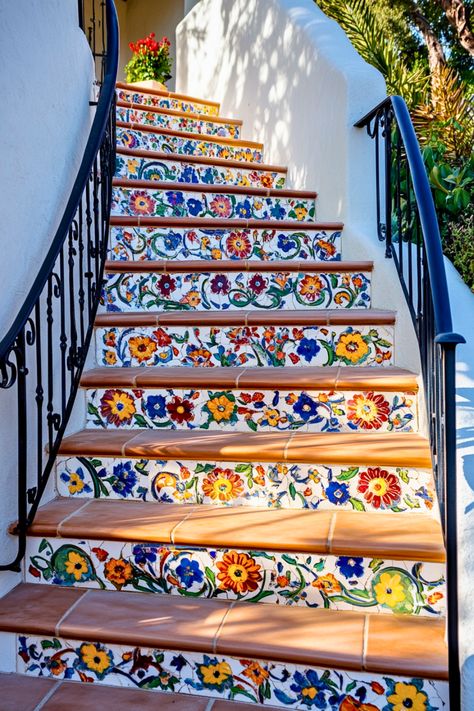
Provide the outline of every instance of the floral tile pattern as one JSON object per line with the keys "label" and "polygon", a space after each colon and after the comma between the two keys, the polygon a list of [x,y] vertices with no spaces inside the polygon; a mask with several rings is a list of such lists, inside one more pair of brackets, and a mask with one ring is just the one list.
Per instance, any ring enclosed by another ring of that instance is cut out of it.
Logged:
{"label": "floral tile pattern", "polygon": [[168,159],[152,159],[141,157],[130,157],[117,153],[116,160],[116,177],[130,179],[159,180],[173,182],[213,184],[218,185],[235,185],[243,187],[276,188],[283,188],[285,183],[285,173],[272,171],[241,169],[229,166],[203,164],[173,160],[172,156]]}
{"label": "floral tile pattern", "polygon": [[374,673],[350,672],[265,661],[143,647],[122,646],[83,641],[20,635],[18,639],[17,672],[33,675],[126,687],[200,695],[303,711],[310,709],[325,709],[329,711],[403,711],[410,708],[414,711],[448,711],[448,683],[414,678],[382,676]]}
{"label": "floral tile pattern", "polygon": [[317,366],[362,365],[386,366],[393,365],[393,327],[379,326],[363,326],[356,328],[349,326],[288,326],[260,325],[256,326],[209,326],[117,327],[96,329],[96,357],[98,365],[121,366],[144,366],[169,365],[214,367],[219,366]]}
{"label": "floral tile pattern", "polygon": [[248,271],[223,273],[203,271],[187,273],[110,273],[105,277],[104,298],[108,311],[153,310],[186,310],[201,311],[212,310],[265,309],[370,308],[370,278],[368,273],[261,272]]}
{"label": "floral tile pattern", "polygon": [[208,430],[231,429],[239,431],[311,431],[316,432],[381,431],[416,431],[416,393],[339,392],[310,390],[294,392],[273,390],[264,391],[172,389],[149,389],[145,390],[112,388],[106,389],[88,390],[88,408],[87,423],[89,427],[130,429],[135,428],[202,429]]}
{"label": "floral tile pattern", "polygon": [[312,229],[305,225],[301,225],[293,230],[243,228],[239,229],[219,228],[194,228],[118,227],[110,227],[110,258],[121,260],[171,259],[175,260],[198,259],[210,260],[227,259],[242,259],[263,261],[309,259],[317,261],[339,261],[341,257],[341,232]]}
{"label": "floral tile pattern", "polygon": [[169,461],[96,457],[60,458],[57,465],[57,488],[60,496],[79,498],[101,498],[155,501],[160,503],[197,504],[224,506],[251,506],[324,510],[388,511],[392,513],[415,512],[429,513],[433,508],[434,496],[431,471],[377,466],[335,466],[281,462],[231,462]]}
{"label": "floral tile pattern", "polygon": [[118,88],[116,92],[118,100],[129,103],[138,104],[176,110],[193,114],[201,114],[211,116],[218,116],[218,107],[213,105],[204,104],[199,102],[194,102],[184,99],[180,99],[176,97],[172,97],[143,93],[136,91],[122,89]]}
{"label": "floral tile pattern", "polygon": [[123,107],[118,106],[116,110],[117,121],[128,123],[135,123],[178,131],[195,132],[195,133],[235,139],[240,139],[240,126],[232,123],[215,122],[198,115],[189,114],[186,116],[177,116],[166,114],[161,114],[155,111],[142,110]]}
{"label": "floral tile pattern", "polygon": [[439,616],[445,612],[444,605],[446,595],[443,564],[286,552],[269,552],[261,550],[236,550],[228,548],[197,548],[133,542],[31,538],[28,542],[26,582],[48,583],[61,586],[132,591],[209,598],[326,608],[337,610],[363,610],[373,613],[426,616]]}
{"label": "floral tile pattern", "polygon": [[117,146],[132,149],[141,149],[171,153],[227,159],[257,163],[262,162],[263,156],[262,150],[243,143],[239,145],[217,142],[205,137],[188,138],[184,136],[122,128],[117,126]]}
{"label": "floral tile pattern", "polygon": [[293,220],[301,222],[313,221],[315,214],[315,199],[272,196],[268,197],[252,194],[247,195],[243,194],[226,193],[223,187],[220,192],[205,192],[187,190],[183,185],[183,190],[176,191],[164,190],[157,185],[157,189],[138,189],[114,186],[112,193],[112,215],[176,217],[209,217],[221,219],[260,219]]}

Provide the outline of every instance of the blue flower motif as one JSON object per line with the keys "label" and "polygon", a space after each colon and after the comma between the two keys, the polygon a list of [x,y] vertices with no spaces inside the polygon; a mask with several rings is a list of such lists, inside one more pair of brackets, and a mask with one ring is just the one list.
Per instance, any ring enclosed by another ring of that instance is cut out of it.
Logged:
{"label": "blue flower motif", "polygon": [[140,565],[144,565],[149,562],[152,563],[156,561],[157,557],[157,547],[155,546],[135,545],[132,550],[132,553],[135,559],[136,564]]}
{"label": "blue flower motif", "polygon": [[186,166],[182,172],[178,182],[195,183],[199,182],[197,174],[195,170],[192,166]]}
{"label": "blue flower motif", "polygon": [[244,218],[248,218],[251,217],[251,205],[249,201],[250,200],[244,200],[244,201],[235,206],[235,211],[238,217]]}
{"label": "blue flower motif", "polygon": [[191,198],[187,201],[187,205],[188,211],[191,215],[196,216],[200,214],[202,210],[203,206],[202,202],[199,200]]}
{"label": "blue flower motif", "polygon": [[214,174],[212,169],[208,167],[202,176],[202,182],[208,184],[213,184],[214,180]]}
{"label": "blue flower motif", "polygon": [[203,581],[203,573],[197,561],[193,561],[187,558],[182,558],[180,564],[176,569],[176,573],[186,588],[190,588],[194,582],[199,583]]}
{"label": "blue flower motif", "polygon": [[147,398],[145,405],[145,409],[150,419],[160,419],[166,416],[166,400],[164,396],[160,395],[154,396],[152,395]]}
{"label": "blue flower motif", "polygon": [[321,349],[316,339],[303,338],[299,341],[297,349],[297,354],[301,356],[309,363],[318,353]]}
{"label": "blue flower motif", "polygon": [[167,191],[166,194],[169,204],[173,206],[176,206],[184,204],[184,197],[182,192],[176,191]]}
{"label": "blue flower motif", "polygon": [[290,690],[298,694],[298,700],[308,708],[313,707],[321,709],[326,709],[326,696],[324,692],[328,690],[324,681],[319,679],[318,674],[312,669],[307,669],[304,674],[298,671],[294,672],[293,682],[290,686]]}
{"label": "blue flower motif", "polygon": [[276,219],[283,219],[286,213],[285,209],[279,204],[277,203],[271,208],[270,213],[271,211],[271,216],[275,218]]}
{"label": "blue flower motif", "polygon": [[[297,242],[287,234],[282,233],[278,237],[277,245],[279,249],[286,253],[293,250],[297,248]],[[273,215],[273,210],[272,213]]]}
{"label": "blue flower motif", "polygon": [[348,486],[346,484],[332,481],[326,489],[326,495],[329,501],[337,505],[342,505],[350,498],[350,494]]}
{"label": "blue flower motif", "polygon": [[137,476],[136,472],[132,470],[132,465],[131,461],[124,461],[126,462],[121,462],[113,468],[113,477],[112,488],[114,492],[125,498],[128,495],[132,493],[133,489],[137,482]]}
{"label": "blue flower motif", "polygon": [[318,403],[311,398],[310,396],[303,392],[293,406],[294,411],[306,422],[317,415]]}
{"label": "blue flower motif", "polygon": [[169,232],[168,234],[164,236],[163,241],[163,245],[166,250],[175,250],[179,245],[182,239],[181,235],[178,233]]}
{"label": "blue flower motif", "polygon": [[363,557],[349,557],[341,556],[336,560],[336,565],[340,570],[341,574],[347,579],[355,577],[362,577],[364,570],[363,561]]}

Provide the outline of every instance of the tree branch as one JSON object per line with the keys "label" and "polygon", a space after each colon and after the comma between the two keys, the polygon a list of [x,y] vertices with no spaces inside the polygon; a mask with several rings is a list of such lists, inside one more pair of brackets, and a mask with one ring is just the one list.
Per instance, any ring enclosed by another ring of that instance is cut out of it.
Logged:
{"label": "tree branch", "polygon": [[436,34],[427,20],[421,12],[418,7],[414,6],[410,13],[414,22],[420,31],[427,47],[430,72],[433,78],[438,72],[440,68],[446,64],[446,60],[443,48]]}
{"label": "tree branch", "polygon": [[443,9],[449,22],[456,31],[460,43],[465,50],[474,56],[474,35],[469,26],[468,21],[468,11],[464,4],[463,0],[437,0]]}

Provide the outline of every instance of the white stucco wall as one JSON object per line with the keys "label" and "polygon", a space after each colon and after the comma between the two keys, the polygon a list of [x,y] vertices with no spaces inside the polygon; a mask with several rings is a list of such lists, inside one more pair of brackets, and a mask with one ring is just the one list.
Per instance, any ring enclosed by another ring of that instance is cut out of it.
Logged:
{"label": "white stucco wall", "polygon": [[[76,175],[87,139],[93,114],[89,103],[93,80],[93,68],[90,50],[85,36],[78,25],[78,0],[0,0],[0,95],[2,99],[2,128],[0,174],[0,213],[3,219],[0,234],[0,273],[1,289],[0,312],[0,339],[4,336],[16,315],[37,273],[56,230]],[[0,546],[2,563],[13,554],[16,542],[6,534],[6,527],[16,516],[16,442],[14,432],[14,392],[0,390],[0,450],[2,454],[2,467],[0,471]],[[14,583],[17,575],[0,573],[0,595]]]}
{"label": "white stucco wall", "polygon": [[375,259],[377,264],[373,280],[373,300],[377,308],[397,309],[396,343],[405,343],[403,348],[395,348],[398,365],[419,371],[418,349],[410,317],[391,261],[384,259],[384,251],[375,234],[374,146],[363,129],[355,129],[352,124],[385,97],[385,85],[380,73],[361,59],[337,23],[325,16],[312,0],[200,0],[178,26],[176,33],[178,58],[176,91],[220,101],[222,115],[244,119],[243,137],[265,142],[265,162],[289,165],[288,185],[300,189],[314,189],[318,192],[317,218],[321,220],[342,220],[345,224],[343,243],[343,259]]}

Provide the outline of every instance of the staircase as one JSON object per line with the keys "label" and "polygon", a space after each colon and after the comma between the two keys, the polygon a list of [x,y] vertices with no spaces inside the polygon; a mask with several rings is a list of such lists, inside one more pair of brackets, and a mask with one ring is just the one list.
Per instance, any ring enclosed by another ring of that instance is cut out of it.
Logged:
{"label": "staircase", "polygon": [[342,223],[321,223],[315,218],[316,193],[286,188],[286,168],[263,163],[263,145],[240,138],[241,122],[220,117],[215,102],[117,84],[117,165],[102,309],[96,320],[96,367],[84,373],[81,383],[87,402],[87,428],[64,438],[57,466],[57,498],[41,507],[29,531],[24,582],[0,601],[0,630],[15,635],[17,675],[4,675],[1,694],[28,708],[58,709],[91,707],[229,711],[265,707],[346,711],[433,711],[447,708],[447,658],[445,640],[445,552],[433,486],[429,442],[420,434],[419,375],[397,367],[394,337],[396,313],[378,309],[371,296],[372,263],[342,260]]}

